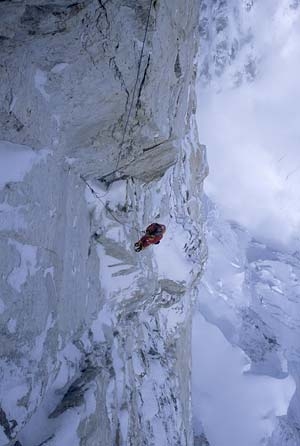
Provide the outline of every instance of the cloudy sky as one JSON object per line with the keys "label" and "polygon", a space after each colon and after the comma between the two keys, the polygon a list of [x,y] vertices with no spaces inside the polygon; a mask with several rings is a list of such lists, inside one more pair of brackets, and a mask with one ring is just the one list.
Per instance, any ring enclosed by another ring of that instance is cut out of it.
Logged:
{"label": "cloudy sky", "polygon": [[234,89],[228,80],[235,68],[233,63],[220,79],[214,79],[208,88],[199,88],[199,128],[201,141],[207,145],[210,174],[206,182],[206,191],[218,204],[223,210],[226,218],[235,220],[244,225],[256,236],[262,239],[270,239],[293,249],[300,246],[299,240],[300,234],[300,52],[300,8],[290,7],[291,1],[281,0],[267,0],[263,2],[256,2],[250,12],[244,13],[240,26],[251,28],[253,37],[251,44],[257,63],[257,77],[251,82],[244,82]]}
{"label": "cloudy sky", "polygon": [[[200,71],[208,63],[198,85],[198,122],[200,141],[206,145],[210,172],[205,182],[206,193],[216,203],[218,216],[236,221],[248,229],[250,235],[275,247],[293,252],[300,247],[300,0],[229,0],[224,9],[224,2],[208,2],[202,12],[206,18],[200,23],[209,24],[209,32],[203,32],[200,44]],[[195,314],[193,321],[193,398],[195,431],[200,434],[203,429],[212,446],[253,446],[267,444],[276,423],[276,417],[286,413],[295,390],[295,383],[289,374],[285,379],[245,372],[251,361],[239,347],[233,346],[224,335],[226,324],[239,330],[234,311],[247,305],[248,296],[244,287],[244,250],[230,226],[220,217],[221,238],[216,226],[208,236],[209,257],[199,299],[199,313]],[[248,76],[247,67],[249,60],[253,61],[253,75]],[[281,308],[289,304],[282,292]],[[218,60],[225,63],[225,70],[221,74]],[[230,57],[233,46],[237,52],[235,58]],[[278,320],[278,330],[282,329],[281,324],[286,321]],[[276,277],[276,271],[272,269],[270,274]],[[228,26],[220,30],[225,22]]]}

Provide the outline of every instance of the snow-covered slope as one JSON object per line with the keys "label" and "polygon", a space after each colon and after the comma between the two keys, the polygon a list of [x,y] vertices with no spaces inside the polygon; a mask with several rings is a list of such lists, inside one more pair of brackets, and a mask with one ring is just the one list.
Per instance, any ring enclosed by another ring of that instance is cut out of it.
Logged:
{"label": "snow-covered slope", "polygon": [[[192,445],[190,378],[191,303],[206,254],[203,240],[200,195],[207,168],[203,146],[199,145],[194,116],[196,107],[194,89],[196,67],[194,63],[198,41],[198,3],[194,1],[110,1],[93,0],[52,2],[31,0],[13,1],[0,2],[1,71],[0,100],[1,139],[0,154],[1,335],[0,446],[123,445]],[[133,244],[152,220],[167,224],[167,232],[160,245],[137,254],[133,251]]]}

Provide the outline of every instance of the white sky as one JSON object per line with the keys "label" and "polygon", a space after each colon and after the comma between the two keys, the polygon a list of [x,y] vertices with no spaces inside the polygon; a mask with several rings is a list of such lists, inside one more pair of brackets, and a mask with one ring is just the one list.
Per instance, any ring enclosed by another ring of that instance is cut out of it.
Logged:
{"label": "white sky", "polygon": [[227,88],[217,92],[222,86],[222,78],[219,86],[215,84],[209,89],[199,91],[198,100],[200,140],[207,145],[208,158],[210,173],[205,186],[207,194],[223,209],[226,218],[235,220],[244,225],[258,238],[270,238],[294,248],[300,225],[300,9],[289,9],[287,1],[268,1],[257,2],[249,17],[255,38],[254,42],[255,50],[260,61],[258,75],[253,83],[243,85],[237,88]]}

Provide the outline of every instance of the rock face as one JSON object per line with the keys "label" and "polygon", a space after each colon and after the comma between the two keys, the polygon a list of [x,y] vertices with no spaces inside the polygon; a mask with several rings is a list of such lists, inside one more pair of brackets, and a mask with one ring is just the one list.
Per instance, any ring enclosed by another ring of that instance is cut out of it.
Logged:
{"label": "rock face", "polygon": [[[1,295],[0,304],[1,336],[0,445],[152,445],[191,445],[193,441],[190,400],[190,341],[191,303],[206,253],[202,237],[200,197],[207,169],[203,147],[199,145],[194,116],[196,107],[194,95],[195,64],[198,36],[198,6],[196,1],[162,0],[70,1],[14,0],[0,2],[1,80],[0,88],[1,158],[0,193]],[[167,224],[167,232],[160,245],[138,254],[133,251],[133,244],[147,225],[154,220]]]}

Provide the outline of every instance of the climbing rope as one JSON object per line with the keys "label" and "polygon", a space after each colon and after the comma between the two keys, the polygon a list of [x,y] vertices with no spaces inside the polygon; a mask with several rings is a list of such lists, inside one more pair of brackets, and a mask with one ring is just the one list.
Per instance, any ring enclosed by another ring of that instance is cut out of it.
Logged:
{"label": "climbing rope", "polygon": [[124,142],[130,117],[132,110],[136,91],[139,78],[143,56],[146,39],[148,31],[149,24],[152,5],[153,0],[150,0],[149,5],[146,24],[143,41],[142,44],[141,53],[139,58],[138,67],[137,73],[134,86],[130,105],[129,110],[124,128],[124,129],[121,142],[119,146],[120,148],[117,160],[116,169],[114,170],[118,170],[119,165],[120,161]]}
{"label": "climbing rope", "polygon": [[[139,232],[140,234],[141,230],[135,226],[129,225],[123,222],[117,218],[113,212],[102,199],[103,196],[98,194],[95,190],[81,174],[80,177],[82,180],[86,185],[92,194],[93,195],[100,201],[103,206],[108,212],[114,220],[123,226],[127,227],[131,229],[133,228],[134,229],[138,232]],[[108,191],[107,192],[103,195],[107,195]]]}
{"label": "climbing rope", "polygon": [[99,195],[95,190],[81,174],[80,177],[82,180],[84,182],[91,192],[101,203],[110,214],[113,218],[115,220],[119,223],[123,225],[123,224],[113,213],[107,206],[107,205],[102,199],[103,196],[107,195],[108,191],[102,196]]}
{"label": "climbing rope", "polygon": [[[140,74],[143,56],[148,30],[151,12],[152,4],[153,0],[150,0],[149,5],[145,30],[142,45],[140,57],[139,57],[137,73],[134,86],[130,105],[123,132],[121,141],[119,145],[119,151],[115,170],[119,170],[118,169],[120,162],[123,146],[133,106],[137,87]],[[124,225],[112,212],[105,204],[102,199],[109,193],[108,189],[103,195],[99,195],[89,183],[83,175],[80,175],[80,177],[89,189],[94,196],[98,199],[116,221],[121,224]],[[138,229],[139,233],[141,231]]]}

